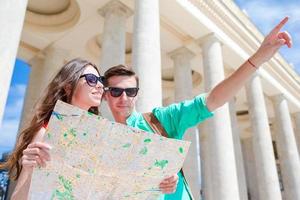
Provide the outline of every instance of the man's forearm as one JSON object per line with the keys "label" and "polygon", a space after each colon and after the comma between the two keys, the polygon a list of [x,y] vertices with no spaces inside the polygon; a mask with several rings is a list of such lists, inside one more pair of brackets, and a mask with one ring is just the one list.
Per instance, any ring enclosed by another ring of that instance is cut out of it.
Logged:
{"label": "man's forearm", "polygon": [[212,90],[209,94],[206,100],[207,106],[210,111],[212,111],[221,106],[228,101],[244,86],[246,82],[260,65],[272,58],[279,48],[285,45],[291,48],[292,46],[292,41],[291,37],[287,31],[281,32],[280,33],[280,29],[285,25],[288,20],[288,17],[286,17],[278,24],[277,24],[265,38],[259,48],[253,56],[247,61],[241,66],[230,76],[219,84],[214,88]]}
{"label": "man's forearm", "polygon": [[208,109],[212,111],[223,105],[234,97],[240,89],[244,86],[246,82],[256,70],[262,63],[262,61],[259,61],[254,55],[250,59],[249,58],[250,62],[248,60],[241,65],[236,71],[227,78],[224,80],[211,90],[206,100]]}

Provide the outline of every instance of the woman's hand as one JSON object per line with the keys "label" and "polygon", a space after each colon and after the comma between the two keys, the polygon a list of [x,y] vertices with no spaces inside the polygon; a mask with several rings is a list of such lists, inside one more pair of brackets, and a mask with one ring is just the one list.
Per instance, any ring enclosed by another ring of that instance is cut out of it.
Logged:
{"label": "woman's hand", "polygon": [[285,17],[265,38],[260,47],[257,51],[250,59],[252,63],[254,63],[255,66],[259,66],[273,57],[275,53],[279,50],[279,48],[285,45],[287,45],[290,49],[292,46],[292,39],[289,33],[285,31],[281,32],[280,33],[281,28],[285,25],[288,20],[288,17]]}
{"label": "woman's hand", "polygon": [[175,174],[170,177],[166,178],[160,183],[159,187],[162,192],[162,193],[166,194],[170,194],[175,192],[177,187],[178,180],[178,176],[179,175]]}
{"label": "woman's hand", "polygon": [[50,161],[50,156],[49,151],[51,148],[51,146],[45,143],[41,142],[34,142],[30,144],[27,147],[23,152],[22,160],[21,158],[23,168],[27,169],[31,169],[38,166],[45,167],[46,165],[46,161]]}

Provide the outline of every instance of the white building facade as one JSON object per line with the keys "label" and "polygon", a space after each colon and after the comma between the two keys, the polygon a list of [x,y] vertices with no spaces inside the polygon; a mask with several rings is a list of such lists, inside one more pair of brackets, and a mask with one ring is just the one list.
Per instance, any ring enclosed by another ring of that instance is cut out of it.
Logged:
{"label": "white building facade", "polygon": [[[30,64],[31,72],[24,105],[21,127],[27,122],[34,104],[51,78],[66,61],[76,57],[88,59],[98,65],[102,73],[111,66],[121,64],[132,66],[140,78],[140,97],[137,110],[142,112],[149,111],[154,107],[180,101],[208,91],[229,75],[254,53],[259,46],[263,36],[233,1],[203,0],[43,0],[5,0],[0,2],[0,41],[0,92],[0,121],[3,114],[13,69],[13,64],[16,57],[24,60]],[[216,110],[214,117],[198,127],[188,130],[185,139],[193,142],[184,168],[193,193],[196,199],[215,200],[300,200],[300,163],[299,158],[300,136],[300,79],[280,53],[276,55],[259,69],[231,102]]]}

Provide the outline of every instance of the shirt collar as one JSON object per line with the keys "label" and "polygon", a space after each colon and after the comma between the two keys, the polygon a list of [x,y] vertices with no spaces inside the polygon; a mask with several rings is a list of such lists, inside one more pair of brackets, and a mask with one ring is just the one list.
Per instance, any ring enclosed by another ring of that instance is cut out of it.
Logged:
{"label": "shirt collar", "polygon": [[131,114],[126,120],[126,124],[129,125],[134,124],[134,123],[139,116],[139,113],[134,110]]}

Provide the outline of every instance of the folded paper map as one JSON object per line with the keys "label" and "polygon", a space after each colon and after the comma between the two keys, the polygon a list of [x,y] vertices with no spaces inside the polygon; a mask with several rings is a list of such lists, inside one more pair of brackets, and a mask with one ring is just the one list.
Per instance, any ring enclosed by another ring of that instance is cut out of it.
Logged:
{"label": "folded paper map", "polygon": [[47,168],[35,168],[32,178],[30,193],[30,199],[39,200],[55,199],[66,200],[91,200],[99,199],[103,200],[107,199],[118,200],[126,199],[130,200],[157,199],[161,193],[158,186],[163,179],[177,173],[181,169],[190,144],[190,142],[165,138],[155,134],[136,129],[117,123],[112,122],[108,120],[68,104],[58,101],[53,112],[49,122],[44,140],[53,147],[50,152],[51,157],[51,161],[47,162]]}

